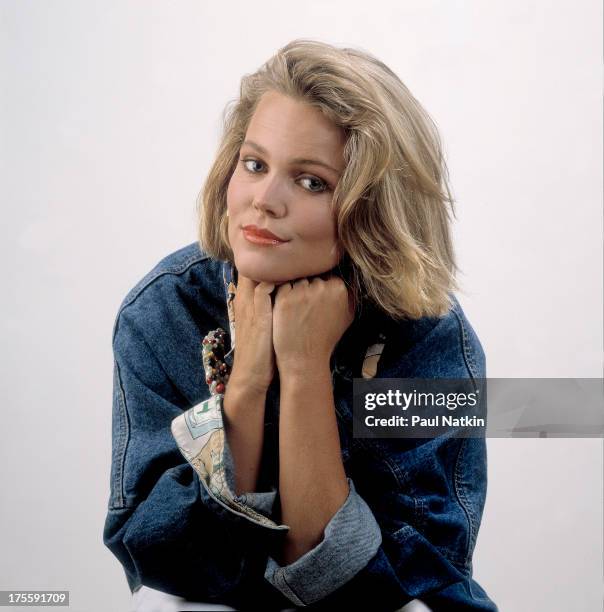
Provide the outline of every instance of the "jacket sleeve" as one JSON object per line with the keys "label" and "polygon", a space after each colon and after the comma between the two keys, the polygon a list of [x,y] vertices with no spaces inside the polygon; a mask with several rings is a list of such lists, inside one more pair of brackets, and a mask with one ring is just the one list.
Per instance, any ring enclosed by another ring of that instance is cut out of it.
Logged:
{"label": "jacket sleeve", "polygon": [[243,580],[247,567],[262,558],[273,537],[287,527],[277,525],[271,518],[275,492],[252,494],[226,504],[198,474],[180,452],[170,429],[173,421],[192,408],[174,385],[151,349],[139,316],[130,316],[127,308],[118,316],[114,337],[114,378],[112,424],[112,457],[109,507],[103,533],[104,543],[122,564],[132,592],[142,584],[192,600],[219,600],[233,591]]}
{"label": "jacket sleeve", "polygon": [[353,481],[348,477],[349,493],[344,503],[327,524],[322,541],[316,546],[290,565],[282,566],[271,556],[269,556],[265,573],[265,579],[296,605],[302,607],[309,602],[318,601],[352,578],[374,557],[382,541],[381,531],[370,508],[356,491]]}
{"label": "jacket sleeve", "polygon": [[269,492],[249,492],[236,496],[235,491],[235,479],[233,459],[225,432],[223,418],[223,394],[215,394],[175,418],[171,425],[172,434],[184,458],[188,461],[200,478],[201,484],[218,509],[229,518],[229,514],[239,515],[257,525],[279,530],[288,530],[287,525],[277,525],[272,517],[278,490],[274,488]]}
{"label": "jacket sleeve", "polygon": [[[416,598],[436,609],[497,611],[496,607],[471,577],[471,554],[479,524],[484,492],[472,478],[472,473],[482,468],[484,439],[442,437],[430,440],[413,440],[425,443],[401,452],[396,460],[387,459],[387,468],[402,481],[402,487],[375,487],[389,480],[368,467],[355,475],[358,486],[349,478],[351,489],[348,499],[327,525],[322,542],[290,565],[280,566],[272,557],[268,557],[265,578],[295,605],[315,610],[331,610],[353,605],[366,609],[395,610]],[[459,609],[452,605],[458,599]]]}

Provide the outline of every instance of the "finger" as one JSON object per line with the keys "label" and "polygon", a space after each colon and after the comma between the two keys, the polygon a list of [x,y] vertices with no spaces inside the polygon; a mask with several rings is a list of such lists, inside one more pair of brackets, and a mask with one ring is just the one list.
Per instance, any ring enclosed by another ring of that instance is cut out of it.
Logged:
{"label": "finger", "polygon": [[275,292],[275,301],[279,300],[285,295],[292,291],[292,287],[289,281],[283,283],[278,286]]}
{"label": "finger", "polygon": [[239,274],[238,276],[234,302],[234,312],[236,320],[247,317],[247,313],[249,309],[253,309],[254,291],[258,283],[249,278]]}
{"label": "finger", "polygon": [[263,282],[257,284],[254,290],[254,309],[257,316],[266,319],[272,319],[272,306],[271,293],[274,289],[274,283]]}
{"label": "finger", "polygon": [[304,277],[305,278],[295,279],[291,281],[291,286],[294,291],[296,288],[300,289],[304,287],[309,285],[310,283],[308,278]]}
{"label": "finger", "polygon": [[242,293],[247,296],[250,296],[253,292],[255,288],[258,284],[257,282],[249,278],[239,274],[238,278],[237,287],[237,291]]}
{"label": "finger", "polygon": [[274,289],[275,288],[275,284],[270,282],[263,281],[259,283],[258,283],[255,288],[256,295],[263,294],[270,294]]}

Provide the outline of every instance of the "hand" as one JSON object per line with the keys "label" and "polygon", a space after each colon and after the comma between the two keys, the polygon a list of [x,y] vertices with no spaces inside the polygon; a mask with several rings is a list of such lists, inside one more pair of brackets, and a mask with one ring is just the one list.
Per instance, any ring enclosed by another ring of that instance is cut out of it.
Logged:
{"label": "hand", "polygon": [[236,342],[233,367],[229,379],[229,387],[240,384],[246,389],[261,393],[266,392],[274,376],[275,370],[275,356],[273,348],[272,329],[272,321],[273,315],[271,299],[271,293],[274,288],[274,284],[254,281],[239,274],[234,302],[235,318]]}
{"label": "hand", "polygon": [[286,372],[294,371],[303,373],[312,364],[328,364],[335,346],[354,319],[354,311],[351,297],[343,280],[335,275],[325,280],[319,277],[313,277],[310,281],[305,278],[294,282],[293,287],[287,282],[277,289],[273,311],[273,342],[277,364],[281,376]]}

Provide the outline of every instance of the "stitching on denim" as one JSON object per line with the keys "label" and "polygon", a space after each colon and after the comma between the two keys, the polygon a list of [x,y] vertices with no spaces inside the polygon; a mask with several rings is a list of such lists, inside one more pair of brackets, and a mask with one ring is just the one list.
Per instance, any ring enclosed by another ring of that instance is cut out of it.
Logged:
{"label": "stitching on denim", "polygon": [[[114,491],[111,491],[110,500],[110,509],[114,510],[135,507],[135,505],[130,506],[126,502],[126,497],[124,489],[124,476],[125,464],[130,435],[130,421],[123,383],[117,359],[114,359],[117,377],[119,393],[118,398],[118,402],[120,417],[119,423],[124,425],[124,433],[120,431],[116,453],[118,460],[116,468],[114,477],[115,489],[120,492],[114,496]],[[148,343],[142,331],[137,328],[137,332],[147,347],[150,353],[155,359],[158,365],[164,373],[167,380],[172,380]],[[113,337],[113,341],[115,342],[121,316],[124,309],[132,303],[131,300],[120,309],[115,322]],[[190,398],[185,397],[182,391],[174,386],[174,389],[190,404],[192,403]],[[115,496],[118,500],[115,504]]]}
{"label": "stitching on denim", "polygon": [[[166,274],[172,274],[177,275],[182,274],[195,264],[210,258],[207,256],[195,256],[195,258],[189,258],[179,266],[177,268],[165,270],[157,274],[151,279],[137,292],[135,296],[123,303],[116,318],[113,331],[113,343],[115,340],[119,325],[120,318],[123,312],[127,307],[131,306],[144,290],[152,284],[157,279]],[[140,336],[147,347],[150,353],[154,357],[158,365],[164,373],[168,381],[172,382],[172,379],[155,353],[142,332],[140,330]],[[187,397],[182,391],[173,384],[175,391],[179,393],[189,406],[194,403],[193,398]]]}
{"label": "stitching on denim", "polygon": [[384,456],[382,456],[382,459],[389,469],[393,474],[401,490],[404,490],[408,483],[408,473],[400,469],[396,462],[392,462]]}
{"label": "stitching on denim", "polygon": [[468,335],[462,319],[460,315],[454,307],[452,310],[457,318],[460,329],[464,359],[469,372],[472,378],[476,378],[477,374],[476,365],[474,361],[473,353],[471,348]]}
{"label": "stitching on denim", "polygon": [[145,279],[127,295],[119,310],[116,319],[116,324],[114,325],[113,336],[114,338],[117,328],[117,319],[119,319],[119,315],[125,308],[133,303],[141,294],[147,288],[159,278],[167,274],[176,275],[180,275],[186,272],[193,265],[209,259],[209,255],[198,254],[189,257],[178,266],[165,269],[161,269],[151,276]]}
{"label": "stitching on denim", "polygon": [[378,445],[371,444],[360,438],[359,439],[355,439],[358,443],[360,447],[368,453],[374,455],[377,459],[385,464],[393,475],[400,488],[404,490],[405,486],[408,486],[409,482],[408,472],[402,470],[396,462],[392,462],[390,459],[382,450]]}
{"label": "stitching on denim", "polygon": [[422,528],[426,526],[427,516],[425,499],[417,495],[417,490],[412,484],[408,471],[403,471],[397,463],[392,461],[385,455],[381,454],[383,460],[395,476],[400,489],[404,493],[410,495],[413,501],[414,515],[417,527]]}
{"label": "stitching on denim", "polygon": [[[119,411],[119,417],[118,424],[120,431],[117,444],[116,453],[117,462],[113,465],[114,471],[114,490],[111,491],[111,496],[110,509],[113,510],[126,508],[123,477],[125,464],[126,452],[130,436],[130,426],[122,381],[117,360],[114,363],[118,386],[118,394],[117,403]],[[114,502],[117,496],[117,504]]]}
{"label": "stitching on denim", "polygon": [[426,527],[427,517],[425,501],[422,497],[417,496],[417,491],[411,484],[409,472],[401,469],[397,463],[391,461],[389,457],[376,446],[367,447],[369,445],[364,444],[362,439],[358,439],[358,441],[366,451],[375,455],[377,459],[385,464],[392,474],[398,485],[400,491],[406,494],[409,494],[413,501],[414,513],[417,528],[422,528]]}
{"label": "stitching on denim", "polygon": [[469,567],[473,545],[476,535],[476,520],[473,514],[470,502],[466,495],[464,488],[463,477],[461,473],[461,469],[467,446],[468,438],[463,438],[457,455],[454,476],[455,490],[459,503],[465,514],[468,522],[468,536],[466,544],[465,566]]}
{"label": "stitching on denim", "polygon": [[424,528],[426,524],[426,516],[424,499],[420,497],[413,496],[414,504],[414,509],[417,526],[421,528]]}
{"label": "stitching on denim", "polygon": [[407,533],[405,532],[410,532],[412,533],[416,531],[413,526],[409,525],[410,524],[405,524],[404,526],[400,528],[389,534],[392,539],[399,540],[401,536],[402,535]]}

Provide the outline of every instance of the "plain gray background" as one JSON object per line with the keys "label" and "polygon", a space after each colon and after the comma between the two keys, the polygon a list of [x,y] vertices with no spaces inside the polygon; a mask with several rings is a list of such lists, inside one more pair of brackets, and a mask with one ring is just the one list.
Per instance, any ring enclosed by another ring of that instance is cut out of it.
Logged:
{"label": "plain gray background", "polygon": [[[0,436],[2,503],[0,513],[0,589],[70,589],[72,610],[128,610],[130,596],[121,567],[101,542],[109,485],[112,368],[111,333],[116,310],[127,291],[163,256],[195,240],[195,200],[217,147],[222,107],[238,92],[239,80],[293,38],[306,37],[366,49],[390,65],[438,123],[444,141],[458,213],[454,234],[466,292],[458,297],[485,347],[491,377],[601,377],[602,369],[602,8],[598,0],[334,1],[275,2],[37,1],[0,1],[2,257],[2,385],[5,418]],[[489,440],[489,493],[475,557],[475,576],[503,611],[595,611],[602,605],[602,440],[515,440]]]}

